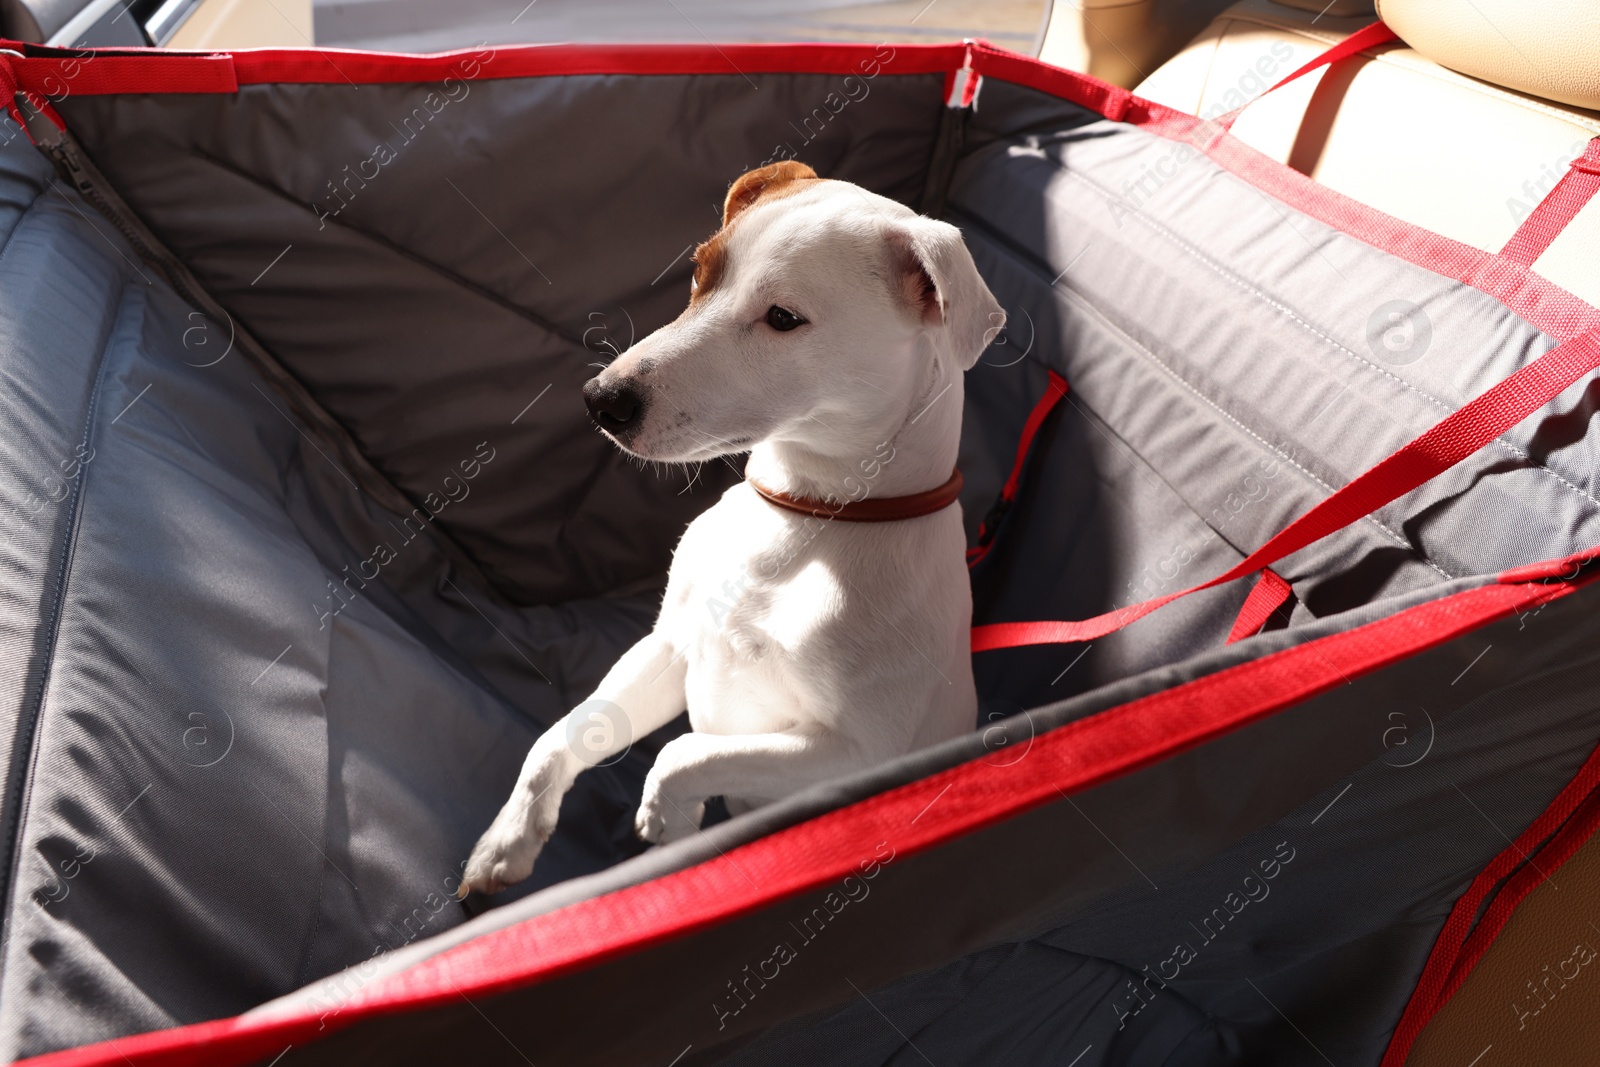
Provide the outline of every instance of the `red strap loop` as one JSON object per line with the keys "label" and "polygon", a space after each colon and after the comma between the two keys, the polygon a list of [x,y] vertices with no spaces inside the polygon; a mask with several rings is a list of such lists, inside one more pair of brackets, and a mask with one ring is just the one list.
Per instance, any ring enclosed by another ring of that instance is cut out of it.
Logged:
{"label": "red strap loop", "polygon": [[1226,642],[1230,644],[1257,634],[1275,612],[1294,595],[1289,583],[1268,567],[1261,571],[1260,577],[1249,593],[1243,605]]}
{"label": "red strap loop", "polygon": [[1525,219],[1500,252],[1500,256],[1529,268],[1535,262],[1600,189],[1600,136],[1588,142],[1584,153],[1569,163],[1569,170]]}
{"label": "red strap loop", "polygon": [[1022,472],[1036,436],[1044,420],[1068,394],[1069,386],[1066,379],[1050,369],[1046,390],[1027,417],[1020,437],[1011,471],[998,499],[980,525],[976,544],[967,550],[967,562],[969,569],[977,565],[991,550],[1001,520],[1015,499]]}
{"label": "red strap loop", "polygon": [[0,100],[3,100],[4,107],[19,127],[26,131],[26,124],[15,98],[19,88],[19,82],[12,64],[14,56],[0,53]]}
{"label": "red strap loop", "polygon": [[1337,532],[1448,470],[1556,398],[1579,377],[1600,366],[1600,327],[1562,343],[1467,404],[1319,503],[1228,571],[1202,584],[1083,620],[998,623],[973,627],[972,648],[975,652],[1028,645],[1091,641],[1112,633],[1178,598],[1252,574],[1330,534]]}
{"label": "red strap loop", "polygon": [[[1397,39],[1396,33],[1380,20],[1353,33],[1343,41],[1333,46],[1283,78],[1255,98],[1267,95],[1315,70],[1370,48]],[[1217,120],[1222,127],[1230,129],[1249,102],[1222,116]]]}

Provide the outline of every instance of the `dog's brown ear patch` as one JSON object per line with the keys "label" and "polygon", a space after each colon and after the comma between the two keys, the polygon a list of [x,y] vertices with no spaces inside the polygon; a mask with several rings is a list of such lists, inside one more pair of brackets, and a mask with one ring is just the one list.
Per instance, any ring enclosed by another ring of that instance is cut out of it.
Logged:
{"label": "dog's brown ear patch", "polygon": [[704,299],[716,286],[722,276],[726,259],[727,227],[737,215],[764,197],[770,198],[798,191],[805,182],[818,180],[817,174],[807,165],[793,161],[783,161],[749,171],[736,180],[726,196],[722,229],[696,248],[692,260],[695,266],[690,303]]}
{"label": "dog's brown ear patch", "polygon": [[723,225],[727,226],[740,213],[764,197],[799,190],[794,183],[818,180],[818,176],[812,168],[798,161],[786,160],[746,172],[734,182],[725,199]]}
{"label": "dog's brown ear patch", "polygon": [[719,231],[706,241],[697,246],[691,259],[695,267],[691,283],[691,304],[705,299],[716,286],[722,275],[726,258],[725,232]]}

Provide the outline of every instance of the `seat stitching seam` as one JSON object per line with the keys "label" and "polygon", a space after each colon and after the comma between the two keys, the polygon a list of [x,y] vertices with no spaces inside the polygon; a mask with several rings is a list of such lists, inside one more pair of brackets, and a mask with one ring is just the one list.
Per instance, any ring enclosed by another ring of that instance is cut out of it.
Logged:
{"label": "seat stitching seam", "polygon": [[[1153,351],[1125,332],[1100,308],[1079,290],[1069,288],[1066,294],[1074,297],[1108,329],[1112,331],[1130,347],[1143,354],[1181,387],[1212,408],[1225,419],[1260,444],[1264,449],[1301,473],[1330,496],[1337,490],[1282,450],[1258,434],[1187,379]],[[1400,546],[1411,552],[1419,560],[1448,580],[1453,580],[1457,577],[1446,571],[1408,540],[1372,513],[1362,516]],[[1148,460],[1130,443],[1129,447],[1148,465]],[[1059,299],[1064,295],[1052,288],[1052,295]],[[1041,365],[1048,366],[1043,360],[1037,360]]]}
{"label": "seat stitching seam", "polygon": [[[82,524],[82,503],[91,470],[84,468],[74,483],[61,543],[61,557],[54,570],[54,596],[49,607],[49,633],[42,652],[37,696],[23,712],[27,738],[19,738],[13,765],[21,770],[16,787],[18,791],[15,813],[5,830],[5,864],[6,880],[2,888],[6,916],[11,914],[20,873],[20,850],[38,758],[39,731],[56,658],[67,593]],[[128,280],[119,273],[122,282],[111,326],[97,358],[94,383],[85,411],[80,447],[89,446],[93,439],[110,349],[130,293]],[[4,954],[0,952],[0,981],[3,981]]]}
{"label": "seat stitching seam", "polygon": [[[1188,380],[1158,354],[1122,330],[1077,290],[1068,288],[1068,293],[1079,298],[1081,302],[1131,347],[1145,355],[1178,383],[1269,452],[1300,472],[1330,496],[1338,491],[1281,449],[1260,435]],[[1368,513],[1362,517],[1384,532],[1400,547],[1412,552],[1420,560],[1449,581],[1458,577],[1447,572],[1408,540],[1381,520],[1375,513]]]}
{"label": "seat stitching seam", "polygon": [[[1449,414],[1459,409],[1434,396],[1356,353],[1300,316],[1292,309],[1241,277],[1228,270],[1183,238],[1145,215],[1141,210],[1127,213],[1156,233],[1180,248],[1220,277],[1278,311],[1308,333],[1372,371],[1382,375]],[[1492,443],[1527,463],[1531,469],[1544,473],[1600,509],[1600,500],[1553,469],[1534,460],[1530,454],[1497,435]],[[1075,171],[1060,166],[1060,172],[1086,185],[1107,199],[1115,201],[1114,195],[1092,180]]]}

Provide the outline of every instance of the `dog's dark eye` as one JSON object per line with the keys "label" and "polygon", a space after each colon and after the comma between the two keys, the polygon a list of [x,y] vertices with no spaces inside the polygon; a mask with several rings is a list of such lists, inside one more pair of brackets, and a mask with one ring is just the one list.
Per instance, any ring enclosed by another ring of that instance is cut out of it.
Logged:
{"label": "dog's dark eye", "polygon": [[780,332],[785,332],[795,329],[806,321],[794,313],[774,304],[766,313],[765,320],[769,326]]}

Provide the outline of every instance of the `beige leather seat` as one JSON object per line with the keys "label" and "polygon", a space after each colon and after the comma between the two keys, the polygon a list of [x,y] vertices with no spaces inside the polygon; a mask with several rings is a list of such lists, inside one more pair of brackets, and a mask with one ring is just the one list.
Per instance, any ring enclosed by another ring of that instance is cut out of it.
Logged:
{"label": "beige leather seat", "polygon": [[[1219,114],[1252,99],[1232,131],[1258,150],[1369,206],[1485,251],[1498,251],[1591,139],[1600,133],[1600,0],[1381,0],[1381,13],[1403,40],[1371,50],[1254,100],[1268,85],[1373,20],[1372,8],[1358,0],[1342,0],[1324,9],[1324,0],[1244,0],[1221,13],[1195,40],[1134,88],[1139,95],[1194,114]],[[1600,304],[1600,214],[1597,196],[1534,263],[1535,271],[1591,303]]]}

